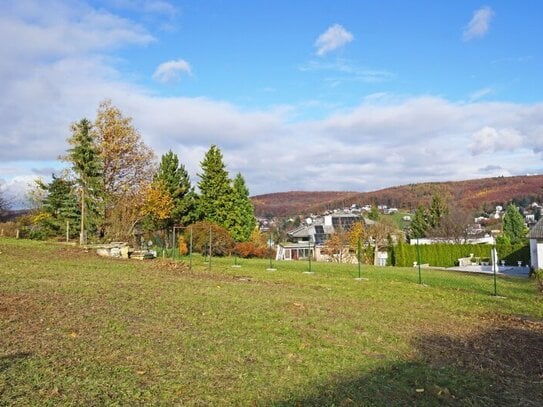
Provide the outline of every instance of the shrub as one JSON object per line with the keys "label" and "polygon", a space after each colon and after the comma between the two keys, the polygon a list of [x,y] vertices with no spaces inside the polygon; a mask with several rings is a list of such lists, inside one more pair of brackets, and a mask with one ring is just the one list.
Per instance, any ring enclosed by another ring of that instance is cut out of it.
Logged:
{"label": "shrub", "polygon": [[189,239],[190,230],[192,227],[193,245],[193,251],[198,252],[204,255],[208,254],[210,239],[210,231],[211,233],[211,254],[214,256],[223,256],[231,254],[234,248],[234,242],[229,232],[224,228],[214,223],[207,221],[203,221],[195,223],[185,230],[185,241]]}
{"label": "shrub", "polygon": [[252,242],[241,242],[236,244],[235,250],[238,255],[243,258],[265,258],[269,255],[267,247],[259,246]]}
{"label": "shrub", "polygon": [[[451,267],[455,266],[459,258],[467,257],[471,254],[479,258],[489,258],[491,252],[492,246],[487,244],[480,245],[460,244],[433,244],[429,245],[419,245],[420,263],[427,263],[432,266],[445,267]],[[521,243],[513,245],[509,244],[500,244],[496,245],[499,261],[503,260],[509,265],[516,265],[517,261],[521,261],[525,264],[529,264],[530,258],[529,245]],[[417,246],[399,242],[394,248],[394,252],[395,266],[408,267],[412,266],[417,259]]]}

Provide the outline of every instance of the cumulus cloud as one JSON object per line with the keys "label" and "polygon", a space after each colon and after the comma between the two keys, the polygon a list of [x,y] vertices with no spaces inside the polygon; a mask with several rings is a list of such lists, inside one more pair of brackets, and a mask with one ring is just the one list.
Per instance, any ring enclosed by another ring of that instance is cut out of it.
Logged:
{"label": "cumulus cloud", "polygon": [[465,28],[463,32],[463,40],[468,41],[485,36],[489,29],[491,21],[494,16],[494,11],[488,6],[484,6],[474,12],[472,18],[468,24]]}
{"label": "cumulus cloud", "polygon": [[159,82],[164,83],[170,83],[179,80],[182,73],[183,74],[192,75],[191,67],[189,63],[181,58],[177,60],[172,60],[162,63],[158,66],[153,74],[153,79]]}
{"label": "cumulus cloud", "polygon": [[314,44],[317,49],[316,54],[319,56],[323,56],[328,53],[337,49],[352,41],[354,38],[353,34],[349,32],[342,26],[338,24],[334,24],[318,37]]}
{"label": "cumulus cloud", "polygon": [[470,148],[473,155],[477,155],[490,152],[513,150],[522,146],[522,137],[515,129],[504,129],[498,130],[492,127],[485,126],[473,134]]}

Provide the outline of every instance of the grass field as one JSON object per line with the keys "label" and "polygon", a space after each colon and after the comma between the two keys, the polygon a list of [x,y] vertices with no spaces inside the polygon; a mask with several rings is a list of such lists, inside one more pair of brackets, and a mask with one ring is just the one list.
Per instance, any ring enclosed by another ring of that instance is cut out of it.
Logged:
{"label": "grass field", "polygon": [[320,406],[399,405],[541,405],[543,401],[543,297],[537,293],[534,280],[498,278],[498,297],[493,296],[493,277],[424,270],[424,285],[419,285],[416,269],[362,267],[362,276],[368,280],[356,281],[357,266],[312,263],[313,274],[303,274],[309,264],[300,262],[274,263],[278,271],[266,272],[267,260],[241,260],[242,268],[232,268],[233,258],[213,259],[209,271],[201,256],[195,256],[192,271],[183,262],[110,260],[71,247],[35,242],[0,239],[0,405],[316,405]]}

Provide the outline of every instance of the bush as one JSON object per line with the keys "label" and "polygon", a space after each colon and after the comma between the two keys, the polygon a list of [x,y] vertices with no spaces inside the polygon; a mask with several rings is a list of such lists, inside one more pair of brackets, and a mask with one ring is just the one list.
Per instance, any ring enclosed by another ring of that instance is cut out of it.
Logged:
{"label": "bush", "polygon": [[[440,267],[452,267],[456,265],[459,258],[468,257],[472,253],[474,257],[483,258],[490,258],[492,245],[485,244],[481,245],[459,244],[431,244],[431,245],[419,245],[420,262]],[[504,260],[507,265],[516,265],[519,260],[528,265],[530,261],[529,245],[524,243],[512,245],[510,244],[500,244],[496,245],[499,261]],[[395,266],[410,267],[417,261],[417,246],[399,242],[393,249],[394,252]]]}
{"label": "bush", "polygon": [[535,269],[533,273],[535,277],[538,289],[540,293],[543,293],[543,270],[541,269]]}
{"label": "bush", "polygon": [[234,248],[234,241],[228,231],[224,228],[218,225],[208,221],[202,221],[195,223],[185,230],[184,240],[186,241],[190,239],[190,231],[192,227],[193,247],[193,251],[201,253],[203,255],[209,255],[210,231],[211,233],[211,254],[214,256],[221,256],[230,255]]}
{"label": "bush", "polygon": [[252,242],[241,242],[236,244],[235,250],[238,255],[243,258],[264,258],[268,257],[269,253],[269,249],[267,247],[259,246]]}

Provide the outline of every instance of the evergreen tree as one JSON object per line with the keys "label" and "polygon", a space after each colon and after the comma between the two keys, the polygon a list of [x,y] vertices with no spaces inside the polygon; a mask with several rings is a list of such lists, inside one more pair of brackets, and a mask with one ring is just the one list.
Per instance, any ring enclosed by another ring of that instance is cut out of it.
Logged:
{"label": "evergreen tree", "polygon": [[80,205],[84,206],[81,221],[81,243],[84,243],[83,231],[88,230],[95,231],[96,226],[99,222],[100,204],[100,198],[102,190],[101,178],[102,170],[102,162],[96,140],[92,132],[92,125],[90,121],[84,118],[71,126],[72,134],[68,141],[72,147],[68,150],[64,159],[71,163],[73,173],[75,174],[76,182],[80,191]]}
{"label": "evergreen tree", "polygon": [[[59,236],[63,234],[65,230],[67,221],[72,225],[78,225],[80,218],[79,203],[75,191],[75,186],[73,182],[53,175],[52,180],[48,185],[38,180],[39,187],[44,190],[47,194],[43,201],[42,211],[49,216],[42,217],[42,224],[47,230],[47,235]],[[76,232],[77,228],[73,227],[72,231]]]}
{"label": "evergreen tree", "polygon": [[504,236],[508,238],[511,244],[521,243],[526,237],[527,229],[524,222],[524,217],[520,212],[518,206],[511,204],[507,206],[503,219],[503,230]]}
{"label": "evergreen tree", "polygon": [[233,199],[234,203],[233,208],[233,224],[230,230],[233,238],[239,242],[248,240],[256,226],[256,220],[254,214],[254,208],[251,200],[249,196],[249,191],[241,174],[239,172],[233,181]]}
{"label": "evergreen tree", "polygon": [[190,178],[186,170],[184,165],[179,163],[178,156],[171,151],[163,155],[157,172],[154,177],[154,181],[162,181],[166,189],[169,193],[172,199],[174,206],[171,218],[165,221],[168,228],[174,224],[186,224],[191,222],[197,220],[195,204],[196,205],[194,189],[191,185]]}
{"label": "evergreen tree", "polygon": [[376,204],[373,204],[369,213],[368,214],[367,218],[374,221],[378,221],[380,217],[380,214],[378,208]]}
{"label": "evergreen tree", "polygon": [[223,157],[220,149],[213,144],[206,153],[202,162],[201,161],[202,174],[198,174],[200,178],[198,185],[200,192],[198,200],[198,212],[201,219],[213,222],[228,229],[234,225],[232,213],[233,203],[233,191],[229,177],[223,161]]}
{"label": "evergreen tree", "polygon": [[429,226],[428,225],[427,217],[425,208],[421,204],[417,209],[411,223],[411,229],[410,238],[420,238],[425,237]]}
{"label": "evergreen tree", "polygon": [[428,226],[431,228],[436,228],[440,226],[441,219],[448,213],[448,207],[442,197],[438,194],[434,194],[432,198],[431,204],[428,213]]}

